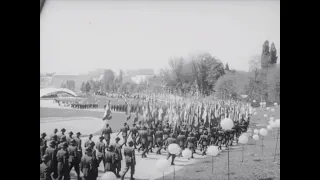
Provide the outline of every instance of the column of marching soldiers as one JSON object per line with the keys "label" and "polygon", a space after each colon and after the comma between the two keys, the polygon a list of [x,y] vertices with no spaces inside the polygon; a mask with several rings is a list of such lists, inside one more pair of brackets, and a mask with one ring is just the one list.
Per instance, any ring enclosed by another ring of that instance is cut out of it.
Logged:
{"label": "column of marching soldiers", "polygon": [[[245,119],[243,115],[240,121],[234,121],[234,126],[232,130],[222,130],[220,123],[206,127],[202,119],[200,125],[196,128],[192,126],[184,124],[178,127],[176,134],[173,129],[169,124],[162,125],[153,123],[148,125],[141,120],[137,126],[134,122],[131,129],[126,122],[115,139],[115,143],[111,143],[111,136],[112,130],[108,123],[104,128],[98,142],[93,142],[91,133],[84,144],[85,150],[82,149],[81,133],[77,132],[75,138],[72,132],[68,132],[69,136],[65,136],[66,129],[61,129],[61,134],[57,134],[58,130],[54,128],[54,132],[50,136],[49,146],[47,146],[47,141],[45,140],[46,134],[42,132],[40,140],[40,179],[47,180],[56,179],[60,180],[62,179],[66,180],[70,179],[70,172],[73,167],[77,174],[77,178],[80,179],[80,170],[83,175],[83,180],[96,180],[98,176],[98,169],[101,162],[103,162],[105,172],[111,171],[119,178],[124,179],[125,174],[131,169],[131,179],[133,179],[136,163],[135,152],[136,148],[138,152],[142,151],[141,158],[147,158],[147,154],[152,153],[156,149],[156,154],[161,154],[162,149],[166,150],[170,144],[177,143],[182,149],[189,148],[192,152],[192,159],[194,154],[198,149],[202,155],[206,155],[206,150],[209,145],[217,145],[221,151],[222,144],[226,147],[233,145],[234,139],[238,144],[238,138],[242,132],[246,132],[250,121],[250,116]],[[167,160],[172,156],[171,165],[174,165],[175,154],[168,153]],[[125,167],[121,172],[121,160],[125,161]],[[118,136],[122,132],[123,144],[119,143],[120,139]],[[224,118],[223,113],[220,119]],[[131,140],[127,141],[130,136]],[[122,147],[124,153],[122,154]]]}

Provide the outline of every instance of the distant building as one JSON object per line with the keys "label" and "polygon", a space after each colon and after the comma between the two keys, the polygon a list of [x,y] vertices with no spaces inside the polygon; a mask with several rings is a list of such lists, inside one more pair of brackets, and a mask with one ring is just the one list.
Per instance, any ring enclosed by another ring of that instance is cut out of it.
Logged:
{"label": "distant building", "polygon": [[86,80],[90,80],[89,79],[87,75],[68,74],[56,74],[54,75],[53,75],[52,79],[49,85],[50,88],[60,88],[62,83],[63,83],[69,80],[73,80],[75,83],[75,90],[78,91],[80,90],[82,83],[88,81]]}

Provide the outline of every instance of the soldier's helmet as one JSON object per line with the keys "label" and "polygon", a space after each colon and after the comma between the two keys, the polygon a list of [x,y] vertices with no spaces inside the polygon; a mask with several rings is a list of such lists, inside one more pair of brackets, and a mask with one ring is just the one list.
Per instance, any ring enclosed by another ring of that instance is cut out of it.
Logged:
{"label": "soldier's helmet", "polygon": [[105,138],[101,135],[102,136],[99,136],[100,141],[101,140]]}
{"label": "soldier's helmet", "polygon": [[115,140],[118,141],[121,139],[118,137],[117,136]]}
{"label": "soldier's helmet", "polygon": [[75,139],[72,139],[71,142],[71,144],[76,144],[76,143]]}
{"label": "soldier's helmet", "polygon": [[44,132],[40,135],[45,137],[46,135],[46,133]]}
{"label": "soldier's helmet", "polygon": [[133,145],[133,141],[130,139],[129,141],[128,139],[128,144],[131,145]]}
{"label": "soldier's helmet", "polygon": [[109,151],[113,151],[114,149],[113,145],[110,144],[107,149]]}

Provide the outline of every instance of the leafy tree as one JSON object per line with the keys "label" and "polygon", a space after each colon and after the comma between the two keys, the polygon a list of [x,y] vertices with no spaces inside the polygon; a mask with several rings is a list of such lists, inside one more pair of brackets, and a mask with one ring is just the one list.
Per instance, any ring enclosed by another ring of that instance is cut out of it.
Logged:
{"label": "leafy tree", "polygon": [[277,51],[275,47],[274,43],[271,44],[270,53],[270,64],[273,65],[277,64],[277,59],[278,59],[277,55]]}
{"label": "leafy tree", "polygon": [[262,48],[261,63],[261,68],[263,69],[268,68],[269,64],[270,57],[269,42],[270,41],[266,40],[263,45]]}
{"label": "leafy tree", "polygon": [[113,90],[111,89],[115,79],[115,76],[113,71],[109,69],[108,69],[104,71],[104,74],[102,82],[104,87],[105,87],[105,90],[108,91]]}

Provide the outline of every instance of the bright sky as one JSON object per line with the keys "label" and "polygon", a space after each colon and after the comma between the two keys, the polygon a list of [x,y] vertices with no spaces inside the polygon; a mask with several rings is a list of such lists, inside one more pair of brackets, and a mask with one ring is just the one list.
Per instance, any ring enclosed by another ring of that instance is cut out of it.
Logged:
{"label": "bright sky", "polygon": [[40,54],[41,72],[82,73],[94,68],[109,68],[117,71],[121,68],[126,69],[151,68],[155,70],[167,66],[169,57],[180,56],[187,57],[191,55],[203,52],[207,52],[219,59],[224,63],[228,63],[230,68],[247,71],[250,58],[255,55],[260,54],[265,40],[275,43],[277,49],[280,49],[280,1],[200,1],[177,1],[173,2],[167,1],[155,1],[151,2],[145,1],[126,1],[122,2],[95,0],[81,0],[77,1],[59,0],[48,0],[45,5],[40,18]]}

